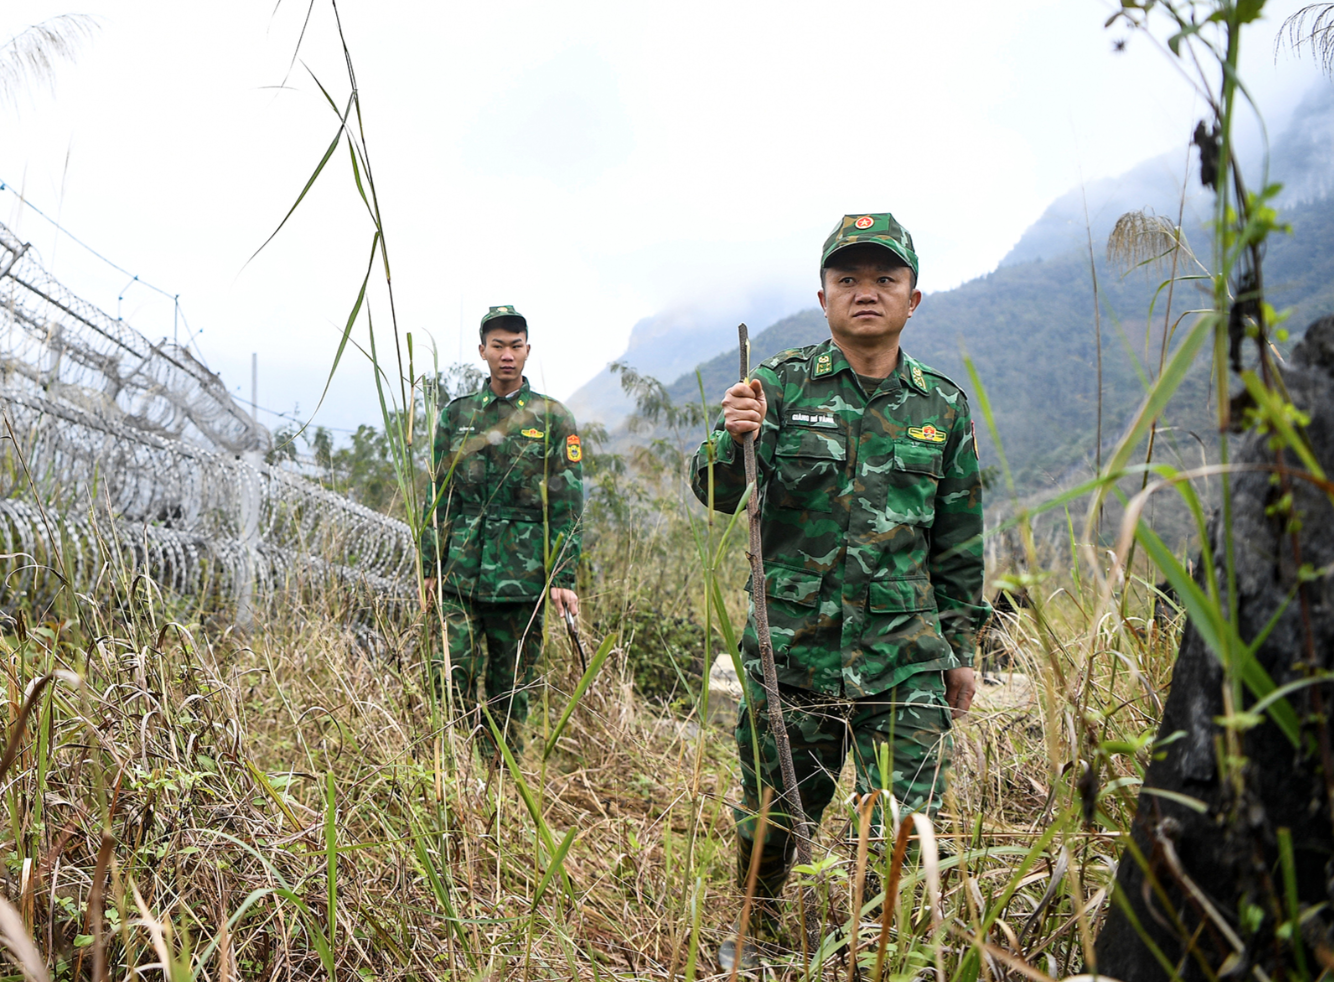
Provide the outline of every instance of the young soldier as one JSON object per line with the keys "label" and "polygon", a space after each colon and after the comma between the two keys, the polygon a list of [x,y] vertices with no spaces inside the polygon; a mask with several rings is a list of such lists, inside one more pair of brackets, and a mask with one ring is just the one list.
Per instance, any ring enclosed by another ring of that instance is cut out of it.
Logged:
{"label": "young soldier", "polygon": [[[428,599],[440,595],[455,689],[463,711],[474,711],[482,697],[513,748],[519,745],[515,730],[528,714],[527,691],[541,646],[543,599],[548,590],[557,614],[579,614],[579,600],[573,589],[580,548],[579,520],[583,505],[581,447],[572,415],[558,402],[532,390],[522,370],[530,351],[527,322],[512,306],[493,306],[481,320],[479,353],[491,372],[482,390],[453,400],[440,413],[434,444],[436,501],[429,507],[421,549]],[[484,736],[482,746],[493,752],[488,723],[475,719]]]}
{"label": "young soldier", "polygon": [[[974,635],[988,611],[982,598],[983,575],[981,490],[974,432],[964,394],[953,382],[900,351],[899,336],[921,301],[912,239],[889,213],[844,216],[823,246],[819,298],[832,336],[822,343],[781,353],[760,365],[752,381],[730,387],[723,400],[723,419],[694,457],[694,491],[705,501],[712,452],[716,505],[734,511],[746,486],[741,448],[744,433],[756,433],[765,582],[749,589],[764,589],[782,704],[804,811],[816,829],[850,749],[859,793],[881,787],[880,750],[887,746],[893,793],[903,811],[939,809],[952,719],[968,709],[973,696]],[[750,714],[743,704],[735,731],[745,807],[736,810],[738,884],[745,888],[762,788],[772,788],[777,803],[783,787],[761,673],[753,615],[743,634],[745,700],[754,706],[761,772],[757,777]],[[772,935],[778,921],[775,906],[795,849],[787,815],[771,812],[758,866],[757,906],[750,919],[754,936]],[[736,959],[734,939],[719,950],[726,970]],[[755,948],[742,953],[743,968],[756,964]]]}

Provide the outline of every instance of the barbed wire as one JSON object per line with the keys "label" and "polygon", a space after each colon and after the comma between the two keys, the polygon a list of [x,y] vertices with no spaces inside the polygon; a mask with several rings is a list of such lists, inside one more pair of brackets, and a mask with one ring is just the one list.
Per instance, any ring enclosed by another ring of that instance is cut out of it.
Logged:
{"label": "barbed wire", "polygon": [[[269,432],[234,401],[218,377],[182,347],[164,341],[157,344],[69,292],[29,254],[29,248],[0,223],[0,392],[12,437],[0,455],[0,531],[10,589],[37,589],[40,579],[38,557],[63,552],[65,576],[73,575],[82,589],[96,580],[98,550],[113,542],[164,586],[183,594],[232,596],[244,603],[282,587],[294,575],[319,574],[357,581],[380,593],[407,596],[417,551],[409,526],[363,507],[264,457],[274,444]],[[58,534],[47,520],[58,515]]]}

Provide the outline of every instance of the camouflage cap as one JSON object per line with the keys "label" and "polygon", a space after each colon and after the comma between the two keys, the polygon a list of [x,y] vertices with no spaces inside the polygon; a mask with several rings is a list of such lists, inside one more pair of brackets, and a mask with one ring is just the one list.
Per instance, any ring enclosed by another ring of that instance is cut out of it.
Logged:
{"label": "camouflage cap", "polygon": [[835,253],[849,246],[866,243],[878,245],[888,250],[908,265],[916,278],[919,267],[911,236],[890,213],[846,214],[835,227],[825,242],[822,250],[821,269],[827,267],[830,257]]}
{"label": "camouflage cap", "polygon": [[[488,323],[504,318],[511,318],[521,322],[523,333],[527,333],[527,325],[526,318],[522,315],[511,305],[502,305],[498,306],[491,306],[481,320],[479,328],[481,334],[485,335]],[[495,325],[498,329],[504,325]]]}

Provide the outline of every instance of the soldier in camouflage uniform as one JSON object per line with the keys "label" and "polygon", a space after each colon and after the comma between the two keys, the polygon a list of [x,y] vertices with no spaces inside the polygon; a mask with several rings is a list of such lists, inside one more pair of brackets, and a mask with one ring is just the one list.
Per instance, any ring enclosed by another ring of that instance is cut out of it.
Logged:
{"label": "soldier in camouflage uniform", "polygon": [[[441,412],[433,446],[437,495],[428,510],[421,550],[428,597],[437,597],[442,606],[455,693],[463,712],[473,711],[483,700],[513,747],[519,746],[515,726],[528,717],[528,687],[542,644],[544,598],[548,593],[557,613],[578,615],[579,601],[573,589],[580,550],[579,521],[583,503],[581,446],[572,415],[559,402],[533,391],[522,372],[529,350],[526,321],[512,306],[495,306],[481,319],[479,352],[491,371],[486,384],[477,392],[454,399]],[[494,750],[486,722],[478,720],[488,753]]]}
{"label": "soldier in camouflage uniform", "polygon": [[[823,245],[820,299],[832,337],[819,344],[783,352],[760,365],[749,384],[739,383],[725,394],[719,426],[694,456],[693,491],[707,502],[711,463],[716,507],[733,512],[745,490],[742,435],[756,431],[765,579],[764,589],[786,726],[805,814],[817,828],[849,750],[853,755],[859,792],[889,787],[904,811],[939,809],[950,745],[951,718],[968,710],[974,690],[972,667],[976,631],[984,621],[981,488],[974,432],[965,395],[952,381],[900,351],[899,336],[920,302],[917,258],[909,235],[888,213],[845,216]],[[746,700],[755,708],[755,732],[743,703],[736,728],[744,807],[737,810],[738,882],[745,887],[762,787],[772,788],[777,802],[783,786],[761,673],[753,615],[742,637]],[[761,849],[755,930],[773,929],[773,905],[787,875],[794,847],[787,816],[774,811]],[[731,965],[735,942],[727,941],[719,955]],[[759,739],[760,775],[755,775],[754,737]]]}

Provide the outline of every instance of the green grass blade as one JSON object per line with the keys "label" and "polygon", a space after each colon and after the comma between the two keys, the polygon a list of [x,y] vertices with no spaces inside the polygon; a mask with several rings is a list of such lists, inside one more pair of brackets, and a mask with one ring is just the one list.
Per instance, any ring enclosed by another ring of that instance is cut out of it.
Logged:
{"label": "green grass blade", "polygon": [[1228,642],[1240,640],[1229,636],[1231,625],[1162,540],[1147,524],[1141,521],[1137,527],[1135,536],[1177,594],[1201,637],[1224,664],[1228,658]]}
{"label": "green grass blade", "polygon": [[1013,498],[1016,493],[1011,470],[1006,456],[987,392],[972,360],[964,351],[964,363],[974,390],[974,394],[992,440],[1006,483],[1007,489]]}
{"label": "green grass blade", "polygon": [[416,819],[410,818],[409,822],[414,850],[418,863],[437,902],[443,910],[451,930],[455,935],[469,965],[474,971],[478,968],[477,953],[473,951],[452,899],[448,868],[440,869],[432,857],[426,842],[427,835]]}
{"label": "green grass blade", "polygon": [[[327,892],[327,919],[326,934],[331,947],[336,947],[337,873],[338,854],[337,839],[335,781],[333,771],[326,772],[324,837],[325,841]],[[330,982],[335,982],[331,967]]]}
{"label": "green grass blade", "polygon": [[1143,402],[1130,427],[1115,449],[1105,468],[1109,472],[1118,472],[1126,467],[1134,450],[1185,379],[1200,350],[1212,336],[1217,315],[1209,314],[1199,318],[1179,345]]}
{"label": "green grass blade", "polygon": [[276,228],[264,242],[246,262],[253,260],[274,238],[294,213],[311,189],[336,149],[343,136],[347,118],[352,108],[352,102],[350,98],[347,106],[340,118],[340,124],[333,139],[297,198]]}
{"label": "green grass blade", "polygon": [[1289,938],[1297,964],[1299,982],[1304,982],[1309,976],[1300,928],[1301,916],[1291,830],[1286,827],[1279,827],[1277,831],[1284,897],[1286,904],[1288,920]]}
{"label": "green grass blade", "polygon": [[557,741],[565,728],[572,714],[613,648],[616,635],[610,634],[605,637],[588,666],[552,732],[544,749],[543,760],[548,759],[555,748]]}
{"label": "green grass blade", "polygon": [[[1157,534],[1142,521],[1136,528],[1136,538],[1176,592],[1200,636],[1225,667],[1234,652],[1242,680],[1256,697],[1262,699],[1274,693],[1276,686],[1250,650],[1236,634],[1232,624],[1223,614],[1219,606],[1211,601]],[[1268,713],[1295,748],[1300,745],[1300,724],[1290,703],[1280,696],[1266,703]]]}
{"label": "green grass blade", "polygon": [[553,876],[562,870],[565,858],[578,833],[578,828],[571,828],[557,848],[556,852],[549,862],[533,895],[532,906],[536,906],[545,893]]}
{"label": "green grass blade", "polygon": [[[548,857],[554,857],[557,851],[556,844],[539,806],[527,784],[502,732],[489,710],[483,705],[482,710],[503,760],[530,815],[533,819],[539,836],[546,849]],[[568,897],[574,901],[573,884],[562,869],[562,873]]]}

